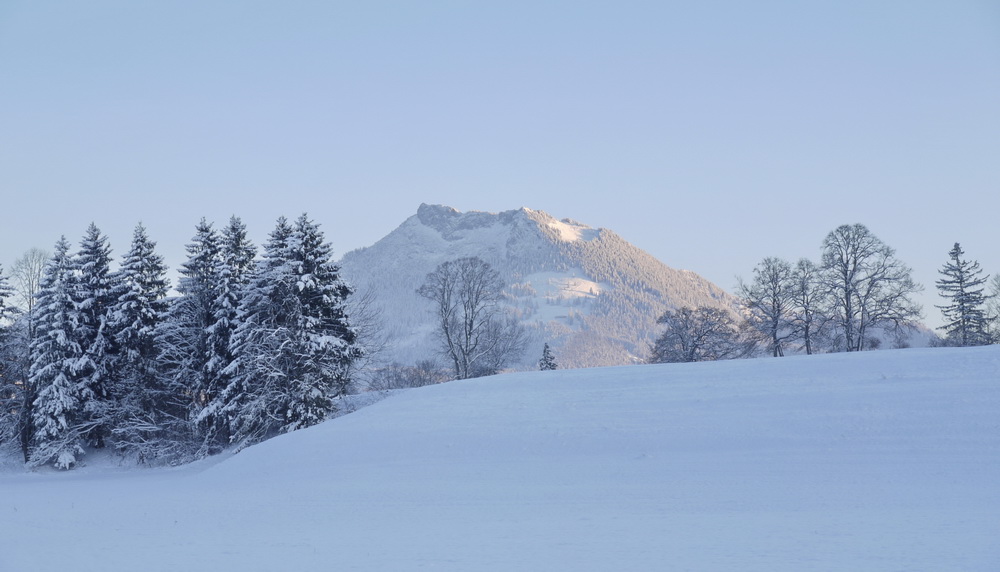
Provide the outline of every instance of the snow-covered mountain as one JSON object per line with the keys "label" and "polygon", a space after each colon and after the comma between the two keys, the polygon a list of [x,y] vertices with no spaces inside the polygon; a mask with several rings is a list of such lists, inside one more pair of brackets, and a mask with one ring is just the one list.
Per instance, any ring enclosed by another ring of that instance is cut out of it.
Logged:
{"label": "snow-covered mountain", "polygon": [[461,212],[446,206],[421,204],[416,214],[374,245],[347,253],[341,261],[343,275],[357,287],[360,294],[372,292],[384,318],[391,360],[409,364],[433,355],[431,303],[416,294],[416,290],[439,263],[473,255],[489,262],[509,281],[509,302],[532,336],[523,365],[531,364],[540,357],[543,342],[551,344],[561,367],[584,367],[627,364],[646,359],[649,344],[658,332],[655,321],[666,308],[703,305],[732,307],[733,299],[724,290],[692,272],[673,269],[606,229],[596,229],[569,219],[558,220],[546,213],[525,208],[497,213]]}

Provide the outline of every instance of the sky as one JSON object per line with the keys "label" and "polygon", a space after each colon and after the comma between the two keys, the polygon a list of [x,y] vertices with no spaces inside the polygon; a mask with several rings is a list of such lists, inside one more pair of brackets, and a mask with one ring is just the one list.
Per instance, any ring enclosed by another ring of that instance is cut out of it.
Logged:
{"label": "sky", "polygon": [[6,270],[29,247],[50,249],[61,234],[76,244],[92,221],[109,236],[116,257],[127,251],[134,226],[141,221],[173,269],[184,261],[184,249],[202,216],[222,227],[233,214],[241,217],[259,245],[280,216],[308,215],[321,224],[337,255],[372,244],[408,218],[423,202],[491,212],[528,207],[611,230],[673,267],[695,271],[729,291],[765,256],[818,259],[823,236],[841,224],[864,223],[915,271],[928,324],[940,323],[934,282],[955,241],[989,273],[1000,273],[1000,3],[988,0],[759,2],[523,1],[487,2],[179,0],[170,2],[6,0],[0,6],[0,261]]}

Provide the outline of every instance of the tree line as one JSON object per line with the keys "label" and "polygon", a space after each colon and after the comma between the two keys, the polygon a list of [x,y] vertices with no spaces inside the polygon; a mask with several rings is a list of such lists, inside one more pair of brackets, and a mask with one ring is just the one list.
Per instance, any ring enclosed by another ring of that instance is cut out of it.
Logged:
{"label": "tree line", "polygon": [[[16,444],[28,466],[52,465],[64,469],[77,465],[88,450],[109,448],[142,462],[179,463],[216,453],[227,447],[241,448],[271,436],[319,423],[336,409],[336,398],[346,393],[355,364],[365,353],[347,313],[347,300],[353,290],[342,280],[320,227],[304,214],[294,221],[279,218],[260,254],[236,216],[220,232],[204,219],[198,224],[179,273],[178,295],[170,296],[165,264],[141,224],[135,228],[131,246],[114,272],[108,239],[91,223],[75,253],[63,236],[43,266],[35,249],[15,264],[14,285],[0,272],[0,437],[5,445]],[[6,303],[17,294],[22,299],[19,307]]]}
{"label": "tree line", "polygon": [[[887,335],[902,340],[915,326],[922,309],[911,298],[923,288],[912,280],[911,269],[897,258],[894,250],[861,224],[839,226],[823,239],[820,263],[805,258],[793,263],[774,257],[764,258],[754,269],[751,281],[739,280],[737,290],[741,306],[734,311],[705,307],[683,307],[665,312],[657,321],[666,328],[651,347],[651,363],[717,360],[752,356],[762,351],[777,358],[789,351],[808,354],[824,351],[860,351],[879,347]],[[955,346],[983,345],[1000,342],[996,325],[1000,311],[995,302],[1000,290],[1000,280],[994,278],[992,294],[983,293],[989,277],[983,276],[978,262],[965,260],[961,245],[955,243],[935,285],[947,303],[938,307],[946,320],[936,344]]]}
{"label": "tree line", "polygon": [[[18,447],[27,465],[72,468],[92,449],[110,449],[145,463],[182,463],[322,422],[337,409],[337,400],[357,382],[362,364],[379,347],[375,335],[361,342],[361,329],[378,328],[379,316],[366,312],[367,301],[355,302],[319,226],[304,215],[292,222],[280,217],[261,251],[248,239],[244,223],[234,216],[221,231],[203,219],[197,225],[173,296],[162,260],[141,224],[136,227],[130,248],[113,271],[109,241],[92,223],[75,251],[63,236],[50,256],[34,248],[15,263],[9,278],[0,271],[0,444]],[[650,362],[688,362],[795,353],[866,350],[878,347],[886,336],[903,336],[922,314],[911,297],[921,289],[894,251],[863,225],[841,225],[823,239],[820,261],[765,258],[754,268],[752,280],[738,282],[739,308],[681,307],[667,311],[656,321],[665,328],[651,348]],[[427,301],[439,350],[450,371],[442,368],[429,356],[410,367],[397,364],[369,368],[364,377],[369,389],[392,389],[495,374],[521,361],[529,341],[524,328],[510,310],[503,277],[484,260],[468,257],[444,262],[426,276],[416,293]],[[946,319],[940,344],[965,346],[999,342],[997,328],[999,278],[992,281],[994,294],[983,294],[988,279],[956,242],[936,284],[947,303],[939,307]],[[545,343],[537,367],[547,370],[558,368],[551,346]]]}

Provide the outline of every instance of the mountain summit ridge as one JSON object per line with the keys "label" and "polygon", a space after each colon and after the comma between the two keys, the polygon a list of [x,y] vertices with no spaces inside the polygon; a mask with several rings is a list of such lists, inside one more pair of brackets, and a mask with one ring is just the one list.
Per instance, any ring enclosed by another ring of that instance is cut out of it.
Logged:
{"label": "mountain summit ridge", "polygon": [[647,358],[648,346],[657,333],[656,318],[669,308],[706,305],[732,308],[733,298],[719,287],[692,272],[673,269],[606,228],[595,228],[568,218],[559,220],[543,211],[523,208],[495,213],[479,211],[462,212],[449,206],[421,204],[415,214],[373,245],[346,253],[341,261],[343,276],[356,285],[360,295],[371,291],[385,321],[391,359],[405,364],[432,357],[435,352],[430,302],[415,294],[425,277],[443,262],[466,256],[478,256],[492,265],[508,280],[508,300],[512,310],[534,338],[520,367],[532,367],[545,341],[551,345],[562,367],[585,367],[634,363]]}

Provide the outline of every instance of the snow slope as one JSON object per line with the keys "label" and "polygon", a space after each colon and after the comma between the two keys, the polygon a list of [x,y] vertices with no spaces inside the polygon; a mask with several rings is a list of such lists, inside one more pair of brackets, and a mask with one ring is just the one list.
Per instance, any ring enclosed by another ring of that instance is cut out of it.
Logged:
{"label": "snow slope", "polygon": [[347,416],[255,446],[221,462],[170,470],[109,471],[86,467],[75,473],[0,474],[0,571],[152,571],[407,570],[852,570],[996,571],[1000,563],[1000,346],[969,349],[904,350],[740,361],[520,373],[409,390]]}

